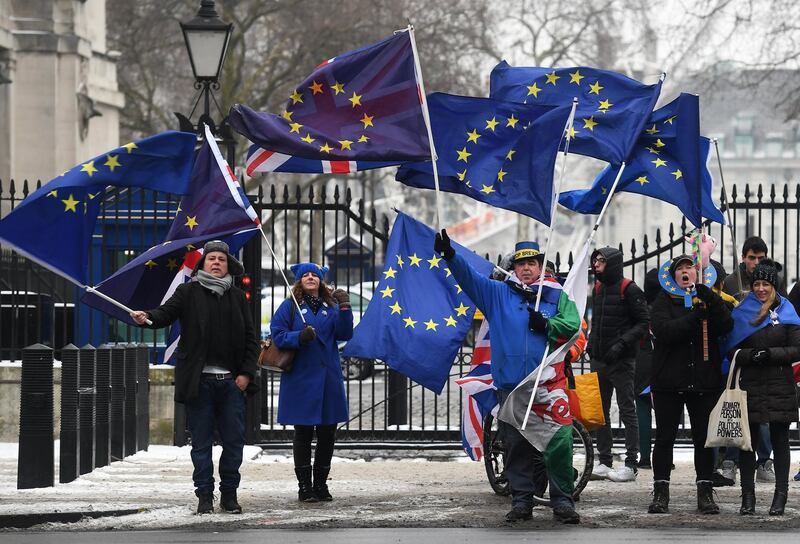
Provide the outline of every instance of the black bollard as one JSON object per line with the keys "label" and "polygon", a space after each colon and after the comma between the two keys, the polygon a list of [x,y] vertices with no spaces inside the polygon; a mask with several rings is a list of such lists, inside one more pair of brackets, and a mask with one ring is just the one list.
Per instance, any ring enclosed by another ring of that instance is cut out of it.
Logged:
{"label": "black bollard", "polygon": [[88,344],[80,348],[78,366],[78,388],[79,430],[78,434],[79,448],[79,457],[78,466],[80,475],[86,474],[92,471],[94,467],[94,460],[95,446],[94,442],[95,432],[95,357],[96,351],[92,345]]}
{"label": "black bollard", "polygon": [[[263,400],[263,390],[259,389],[255,394],[249,395],[246,398],[245,439],[246,444],[257,444],[261,439],[260,429],[261,423],[261,407]],[[253,383],[258,384],[261,382],[261,370],[259,367]]]}
{"label": "black bollard", "polygon": [[79,349],[71,343],[61,349],[61,410],[59,476],[59,483],[68,483],[76,479],[78,475],[78,369]]}
{"label": "black bollard", "polygon": [[137,451],[146,451],[149,447],[149,433],[150,421],[149,398],[150,392],[149,369],[149,349],[147,345],[142,343],[137,345]]}
{"label": "black bollard", "polygon": [[404,425],[408,423],[408,396],[407,392],[408,384],[408,380],[405,376],[394,370],[388,369],[388,385],[387,409],[387,425]]}
{"label": "black bollard", "polygon": [[41,344],[36,344],[23,349],[22,360],[21,394],[20,405],[20,427],[18,461],[18,489],[49,487],[54,485],[53,394],[53,350]]}
{"label": "black bollard", "polygon": [[131,343],[124,346],[125,358],[125,367],[124,380],[125,384],[124,403],[124,456],[133,455],[137,450],[137,406],[136,402],[137,380],[137,362],[138,349],[135,344]]}
{"label": "black bollard", "polygon": [[110,457],[112,462],[124,459],[124,439],[125,424],[124,411],[125,389],[125,348],[120,344],[114,344],[111,350],[110,383],[111,388],[110,395]]}
{"label": "black bollard", "polygon": [[95,399],[95,467],[101,467],[109,465],[110,461],[110,372],[112,344],[103,344],[97,349],[96,357],[95,386],[96,390]]}

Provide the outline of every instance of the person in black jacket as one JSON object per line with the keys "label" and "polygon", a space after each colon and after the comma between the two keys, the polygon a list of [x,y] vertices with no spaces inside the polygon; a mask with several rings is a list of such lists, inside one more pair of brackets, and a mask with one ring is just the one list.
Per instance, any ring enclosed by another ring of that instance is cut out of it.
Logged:
{"label": "person in black jacket", "polygon": [[[651,386],[656,422],[656,434],[653,455],[654,498],[647,511],[651,513],[667,513],[669,501],[669,485],[675,439],[685,407],[690,417],[696,477],[698,510],[704,514],[716,514],[720,511],[713,498],[712,475],[714,468],[714,450],[705,446],[709,415],[724,387],[718,337],[727,334],[733,326],[730,310],[717,293],[707,286],[697,281],[697,271],[690,256],[682,255],[672,260],[668,269],[662,266],[659,276],[663,288],[651,306],[651,326],[654,338]],[[687,301],[683,294],[694,286],[697,296]],[[707,328],[707,337],[703,334],[705,321]],[[704,352],[704,344],[707,349],[707,358]]]}
{"label": "person in black jacket", "polygon": [[[613,481],[631,481],[636,479],[639,448],[639,433],[634,390],[635,360],[641,341],[648,334],[649,314],[644,292],[634,283],[623,277],[623,253],[616,248],[605,247],[592,252],[591,261],[597,282],[593,298],[593,309],[588,349],[591,357],[591,369],[598,373],[601,396],[606,423],[597,432],[597,446],[599,462],[593,469],[593,477],[598,478],[607,478]],[[610,418],[610,410],[612,395],[615,389],[621,418],[625,428],[626,459],[623,467],[613,471],[611,449],[613,441]]]}
{"label": "person in black jacket", "polygon": [[244,267],[230,253],[227,243],[216,240],[205,243],[203,255],[193,271],[196,281],[180,285],[164,304],[154,310],[130,312],[132,318],[138,325],[145,325],[148,318],[152,323],[150,327],[159,329],[180,319],[181,335],[176,355],[175,382],[175,401],[185,405],[192,443],[193,478],[198,499],[197,514],[213,513],[213,493],[214,487],[212,446],[215,423],[224,448],[219,463],[220,489],[220,507],[227,512],[242,513],[237,497],[245,436],[245,391],[256,375],[259,347],[251,314],[243,291],[233,286],[233,277],[244,274]]}
{"label": "person in black jacket", "polygon": [[[741,370],[739,378],[741,388],[747,392],[747,410],[753,447],[755,451],[759,424],[768,423],[774,458],[775,488],[769,515],[783,515],[788,493],[788,480],[790,460],[789,431],[790,423],[798,420],[798,408],[791,364],[800,359],[800,319],[791,303],[776,292],[779,285],[778,270],[770,260],[764,259],[755,267],[752,277],[751,292],[732,313],[735,324],[726,346],[729,356]],[[755,499],[754,478],[756,463],[754,451],[741,450],[739,455],[742,496],[741,515],[755,514]]]}

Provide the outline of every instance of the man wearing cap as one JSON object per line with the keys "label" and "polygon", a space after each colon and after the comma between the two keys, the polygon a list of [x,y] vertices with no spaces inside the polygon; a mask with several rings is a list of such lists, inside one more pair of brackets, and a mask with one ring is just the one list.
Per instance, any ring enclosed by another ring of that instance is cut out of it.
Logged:
{"label": "man wearing cap", "polygon": [[[513,258],[513,274],[503,282],[494,281],[480,274],[452,249],[447,232],[436,233],[434,249],[443,256],[458,284],[484,314],[492,332],[492,376],[501,404],[521,381],[540,365],[546,346],[554,347],[570,338],[580,329],[580,318],[575,305],[561,289],[547,288],[543,291],[538,312],[534,310],[539,279],[544,261],[537,242],[517,242]],[[500,422],[506,450],[505,461],[505,472],[511,487],[512,509],[505,517],[510,522],[531,519],[534,492],[542,493],[534,478],[538,468],[535,459],[543,457],[548,478],[554,518],[564,523],[579,523],[580,519],[573,502],[574,480],[572,461],[572,425],[563,425],[552,439],[545,452],[538,452],[514,426]],[[564,388],[566,379],[543,385]],[[528,425],[534,425],[537,418],[532,418]]]}
{"label": "man wearing cap", "polygon": [[[606,423],[597,430],[598,463],[593,470],[593,478],[607,478],[617,483],[636,480],[639,449],[639,433],[635,399],[642,391],[634,391],[636,359],[640,343],[649,331],[649,311],[644,293],[633,281],[623,276],[623,253],[616,248],[604,247],[593,252],[590,259],[596,280],[593,296],[591,326],[588,350],[591,357],[591,368],[598,373],[601,396]],[[613,441],[610,417],[611,400],[614,390],[625,432],[626,458],[622,467],[612,469],[612,447]]]}
{"label": "man wearing cap", "polygon": [[180,285],[166,302],[156,309],[131,312],[132,320],[143,326],[149,318],[152,328],[162,328],[180,319],[181,335],[176,355],[175,382],[175,401],[185,405],[192,443],[193,478],[198,499],[197,514],[213,513],[214,479],[213,475],[212,446],[215,424],[222,442],[223,450],[219,463],[221,509],[231,513],[242,513],[237,497],[245,436],[245,391],[256,375],[259,347],[251,314],[243,291],[233,285],[233,277],[245,274],[242,264],[232,256],[226,243],[216,240],[204,244],[203,253],[192,274],[194,281]]}

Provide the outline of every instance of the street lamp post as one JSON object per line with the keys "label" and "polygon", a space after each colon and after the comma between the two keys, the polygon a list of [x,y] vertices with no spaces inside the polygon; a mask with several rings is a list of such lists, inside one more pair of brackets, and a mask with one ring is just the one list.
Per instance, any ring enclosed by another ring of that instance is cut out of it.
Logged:
{"label": "street lamp post", "polygon": [[[184,37],[195,81],[194,86],[199,92],[188,117],[175,111],[175,115],[179,119],[180,130],[197,133],[200,139],[204,138],[203,124],[208,124],[212,132],[226,148],[228,164],[234,164],[235,156],[235,141],[228,125],[223,120],[218,127],[211,116],[210,108],[212,99],[222,117],[226,116],[215,99],[214,92],[220,88],[219,79],[222,70],[233,25],[220,20],[216,11],[214,0],[201,0],[200,8],[194,19],[179,23]],[[190,121],[202,99],[203,109],[196,125]]]}

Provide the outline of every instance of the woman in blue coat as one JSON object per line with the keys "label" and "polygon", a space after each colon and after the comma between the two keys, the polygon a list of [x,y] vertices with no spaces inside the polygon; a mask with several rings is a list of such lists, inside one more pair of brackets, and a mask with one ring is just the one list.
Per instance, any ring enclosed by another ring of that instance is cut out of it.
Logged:
{"label": "woman in blue coat", "polygon": [[[332,290],[322,281],[329,268],[307,262],[294,265],[290,268],[297,280],[292,289],[293,298],[286,299],[276,310],[270,325],[273,340],[278,347],[297,350],[292,370],[281,375],[278,415],[279,424],[294,425],[293,456],[299,488],[298,499],[303,502],[330,501],[332,497],[326,484],[334,448],[336,424],[348,420],[348,410],[338,350],[337,341],[351,339],[353,330],[353,320],[348,293],[340,289]],[[311,464],[311,446],[315,430],[317,439],[313,468]]]}

